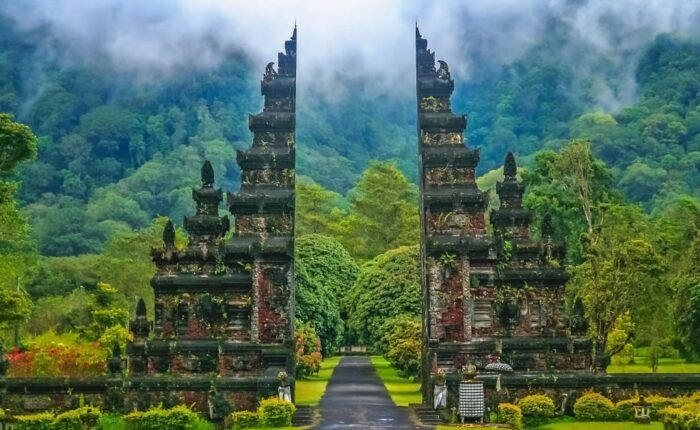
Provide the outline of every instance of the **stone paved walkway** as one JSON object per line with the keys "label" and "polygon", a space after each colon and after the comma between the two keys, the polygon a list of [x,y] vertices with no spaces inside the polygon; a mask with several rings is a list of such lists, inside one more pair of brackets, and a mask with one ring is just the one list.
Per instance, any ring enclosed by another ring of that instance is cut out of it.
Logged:
{"label": "stone paved walkway", "polygon": [[320,430],[353,429],[382,429],[411,430],[422,428],[411,421],[407,409],[395,406],[382,382],[376,373],[368,357],[344,357],[334,371],[320,404],[321,422],[313,429]]}

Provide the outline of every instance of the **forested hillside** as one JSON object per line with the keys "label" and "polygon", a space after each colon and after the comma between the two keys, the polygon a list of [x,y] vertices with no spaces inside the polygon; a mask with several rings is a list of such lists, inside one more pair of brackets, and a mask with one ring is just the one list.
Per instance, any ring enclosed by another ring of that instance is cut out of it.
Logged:
{"label": "forested hillside", "polygon": [[[143,227],[159,214],[178,220],[192,208],[188,189],[195,183],[197,167],[203,158],[210,158],[225,190],[239,186],[234,150],[248,145],[247,114],[260,108],[256,85],[259,73],[242,53],[233,52],[215,69],[191,67],[156,80],[144,80],[124,72],[115,72],[101,58],[75,59],[40,31],[29,34],[16,31],[12,20],[4,19],[0,24],[0,111],[12,113],[16,119],[28,124],[39,137],[38,159],[20,168],[20,200],[30,221],[41,252],[46,255],[74,255],[98,251],[113,233]],[[476,67],[469,80],[458,81],[456,108],[470,113],[469,144],[482,149],[481,174],[498,166],[507,149],[525,157],[543,148],[558,148],[572,136],[591,139],[595,153],[613,169],[615,180],[627,197],[650,208],[673,193],[699,194],[700,184],[700,43],[671,35],[659,37],[640,57],[636,66],[637,102],[616,112],[599,111],[595,83],[580,78],[577,56],[560,51],[566,40],[566,27],[558,22],[539,43],[510,65]],[[356,78],[339,84],[344,93],[331,98],[312,85],[299,102],[298,171],[331,190],[346,194],[372,159],[393,159],[410,180],[416,180],[413,96],[387,88],[380,92]],[[612,84],[625,78],[619,66],[599,61]]]}
{"label": "forested hillside", "polygon": [[[179,226],[184,215],[194,212],[190,189],[197,184],[202,160],[212,161],[218,186],[231,192],[240,186],[236,151],[249,145],[248,113],[260,111],[259,81],[262,69],[245,51],[228,50],[222,63],[183,66],[174,71],[144,77],[99,56],[81,57],[41,28],[26,32],[0,14],[0,144],[0,178],[0,308],[14,310],[0,314],[0,333],[6,340],[16,326],[18,337],[39,349],[57,342],[85,349],[85,342],[98,342],[105,351],[115,341],[126,344],[126,319],[138,296],[152,303],[150,247],[159,245],[166,215]],[[517,154],[521,178],[529,187],[524,201],[539,223],[545,214],[553,215],[557,239],[567,242],[571,303],[584,303],[592,338],[608,352],[629,353],[630,347],[649,347],[654,360],[675,350],[691,360],[700,358],[700,289],[698,281],[700,210],[700,41],[687,35],[665,34],[637,51],[624,51],[614,60],[573,43],[567,21],[552,19],[539,39],[507,64],[490,61],[487,55],[445,60],[471,64],[469,76],[456,79],[455,110],[469,113],[468,145],[480,148],[479,187],[492,190],[503,175],[499,169],[508,150]],[[387,83],[349,74],[331,83],[300,78],[297,121],[296,263],[297,317],[310,370],[317,354],[330,352],[345,342],[370,344],[408,374],[417,371],[420,299],[416,245],[419,240],[415,95],[404,82]],[[58,370],[29,368],[24,370],[60,374]],[[178,247],[186,240],[178,229]]]}

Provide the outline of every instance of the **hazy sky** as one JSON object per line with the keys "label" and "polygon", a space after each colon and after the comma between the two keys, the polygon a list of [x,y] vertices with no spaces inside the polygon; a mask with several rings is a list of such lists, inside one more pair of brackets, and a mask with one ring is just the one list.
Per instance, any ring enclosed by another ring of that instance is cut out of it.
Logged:
{"label": "hazy sky", "polygon": [[299,27],[299,80],[314,80],[330,87],[337,81],[338,74],[361,77],[410,89],[413,85],[413,31],[416,19],[438,57],[447,61],[458,78],[467,78],[474,68],[470,61],[474,54],[485,54],[492,63],[506,63],[521,54],[539,38],[548,17],[560,16],[573,24],[572,41],[586,46],[593,52],[615,59],[620,53],[637,50],[661,32],[694,32],[692,25],[700,21],[700,0],[436,0],[432,1],[366,0],[341,1],[329,0],[284,1],[278,0],[235,1],[207,0],[0,0],[0,11],[14,18],[23,29],[49,28],[52,37],[67,44],[78,57],[88,58],[95,53],[107,55],[116,66],[148,78],[155,78],[195,64],[205,67],[214,65],[233,49],[244,50],[261,69],[281,49],[283,40],[290,36],[295,20]]}

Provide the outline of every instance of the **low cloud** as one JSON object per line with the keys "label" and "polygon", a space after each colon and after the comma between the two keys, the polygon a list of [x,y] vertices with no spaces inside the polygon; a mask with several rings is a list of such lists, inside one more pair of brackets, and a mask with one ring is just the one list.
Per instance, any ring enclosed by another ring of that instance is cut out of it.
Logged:
{"label": "low cloud", "polygon": [[20,30],[33,35],[41,34],[42,44],[64,46],[71,57],[85,61],[108,58],[114,68],[148,79],[159,79],[189,67],[214,67],[233,52],[244,52],[260,70],[282,47],[282,42],[290,36],[295,20],[299,26],[299,85],[312,85],[327,93],[341,90],[340,78],[361,79],[375,83],[377,88],[408,93],[413,91],[413,33],[416,20],[439,58],[447,60],[458,79],[468,79],[485,65],[496,66],[510,63],[539,41],[553,18],[569,22],[572,30],[567,37],[577,53],[586,52],[585,61],[580,58],[580,76],[594,80],[602,105],[613,108],[634,93],[634,86],[624,82],[612,89],[605,79],[596,77],[594,68],[585,65],[604,59],[618,65],[631,78],[632,70],[625,64],[658,34],[670,32],[688,34],[696,31],[694,23],[700,22],[700,3],[683,0],[452,0],[430,1],[371,0],[339,1],[315,0],[294,1],[150,0],[146,2],[113,0],[0,0],[0,13],[10,17]]}

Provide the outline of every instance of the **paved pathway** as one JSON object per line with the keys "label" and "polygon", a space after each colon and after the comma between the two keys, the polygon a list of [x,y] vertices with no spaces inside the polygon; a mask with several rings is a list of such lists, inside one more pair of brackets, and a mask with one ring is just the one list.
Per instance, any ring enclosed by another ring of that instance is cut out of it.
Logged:
{"label": "paved pathway", "polygon": [[320,402],[321,422],[314,429],[319,430],[354,429],[381,429],[414,430],[420,427],[412,422],[406,409],[397,407],[393,403],[381,380],[376,373],[368,357],[358,356],[356,357],[344,357],[334,371],[323,397]]}

